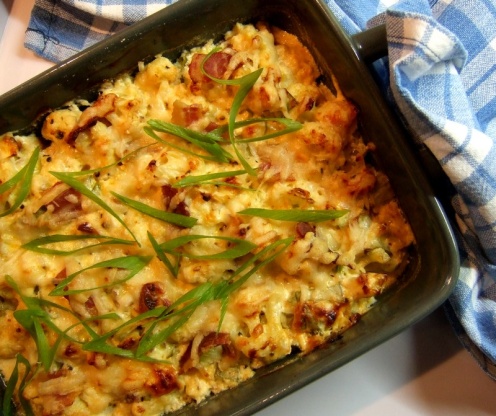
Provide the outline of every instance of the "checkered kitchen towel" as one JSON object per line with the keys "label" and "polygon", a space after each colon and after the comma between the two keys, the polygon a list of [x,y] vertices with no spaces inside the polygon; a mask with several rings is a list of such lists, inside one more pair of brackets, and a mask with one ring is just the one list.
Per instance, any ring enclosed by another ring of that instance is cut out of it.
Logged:
{"label": "checkered kitchen towel", "polygon": [[[418,138],[430,148],[456,188],[457,194],[452,203],[456,213],[457,231],[462,260],[460,279],[446,306],[458,335],[486,372],[496,380],[496,4],[494,0],[382,0],[325,0],[346,31],[352,34],[379,23],[386,23],[390,59],[379,62],[376,67],[385,83],[383,87],[394,100],[412,130],[418,132]],[[26,35],[26,46],[47,59],[59,61],[176,0],[36,0]]]}
{"label": "checkered kitchen towel", "polygon": [[59,62],[68,58],[74,54],[139,20],[178,0],[35,0],[34,6],[26,33],[25,46],[44,58],[54,62]]}

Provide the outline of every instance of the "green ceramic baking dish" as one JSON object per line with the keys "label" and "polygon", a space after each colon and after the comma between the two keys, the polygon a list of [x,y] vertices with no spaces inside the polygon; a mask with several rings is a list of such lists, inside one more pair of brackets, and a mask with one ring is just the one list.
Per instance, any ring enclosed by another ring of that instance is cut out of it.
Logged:
{"label": "green ceramic baking dish", "polygon": [[296,34],[311,50],[329,84],[331,68],[345,94],[359,107],[361,126],[365,137],[376,144],[376,162],[388,175],[414,231],[417,243],[404,279],[408,283],[382,298],[374,309],[340,339],[304,356],[298,355],[260,370],[254,378],[234,389],[220,394],[197,407],[184,409],[178,414],[213,415],[248,415],[346,363],[395,335],[429,314],[445,301],[456,283],[459,266],[458,252],[449,223],[440,201],[443,196],[435,192],[432,185],[442,176],[437,165],[425,162],[430,156],[425,150],[415,145],[383,98],[368,65],[384,51],[383,28],[353,39],[346,36],[322,0],[182,0],[174,4],[45,72],[0,97],[0,132],[29,128],[48,109],[55,108],[76,97],[91,98],[99,84],[121,72],[135,68],[138,61],[148,59],[161,52],[173,59],[185,48],[196,46],[209,39],[219,37],[236,22],[251,22],[263,20]]}

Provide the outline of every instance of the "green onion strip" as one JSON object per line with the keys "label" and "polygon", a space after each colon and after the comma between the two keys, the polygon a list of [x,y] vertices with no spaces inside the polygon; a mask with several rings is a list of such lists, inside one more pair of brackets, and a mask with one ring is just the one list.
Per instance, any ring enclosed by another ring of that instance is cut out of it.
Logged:
{"label": "green onion strip", "polygon": [[248,208],[238,212],[238,214],[252,216],[281,221],[302,222],[320,222],[327,221],[339,218],[343,216],[349,212],[349,210],[300,210],[296,209],[284,210],[275,210],[259,208]]}
{"label": "green onion strip", "polygon": [[0,195],[17,186],[17,184],[19,189],[14,202],[11,207],[0,214],[0,218],[9,215],[19,208],[29,193],[34,172],[38,162],[40,150],[38,146],[33,152],[27,164],[9,180],[0,185]]}

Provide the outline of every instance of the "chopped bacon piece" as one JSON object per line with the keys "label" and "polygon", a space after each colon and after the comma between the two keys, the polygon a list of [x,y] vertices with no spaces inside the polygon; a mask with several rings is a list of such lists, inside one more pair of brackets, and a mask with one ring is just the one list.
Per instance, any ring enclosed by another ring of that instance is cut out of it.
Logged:
{"label": "chopped bacon piece", "polygon": [[188,105],[183,102],[179,100],[176,100],[173,105],[172,117],[171,121],[175,124],[186,127],[190,126],[194,122],[199,120],[205,113],[205,111],[201,105],[195,104]]}
{"label": "chopped bacon piece", "polygon": [[61,193],[48,204],[47,203],[47,207],[53,206],[52,214],[56,214],[63,211],[68,212],[81,211],[82,207],[81,202],[81,194],[77,191],[71,188]]}
{"label": "chopped bacon piece", "polygon": [[310,192],[301,188],[297,188],[299,187],[291,189],[288,193],[299,198],[304,199],[310,202],[313,202],[313,200],[310,195]]}
{"label": "chopped bacon piece", "polygon": [[298,222],[296,226],[296,233],[299,239],[300,238],[304,238],[307,233],[312,232],[310,233],[315,233],[315,227],[305,222]]}
{"label": "chopped bacon piece", "polygon": [[107,362],[105,354],[96,352],[88,352],[87,355],[87,359],[86,359],[88,364],[95,367],[99,369],[103,369],[107,367]]}
{"label": "chopped bacon piece", "polygon": [[227,69],[229,63],[231,59],[231,55],[224,52],[216,52],[207,59],[204,64],[204,71],[209,75],[215,78],[222,78]]}
{"label": "chopped bacon piece", "polygon": [[181,371],[185,372],[190,368],[189,364],[191,357],[192,346],[192,342],[190,342],[186,350],[180,359],[179,364]]}
{"label": "chopped bacon piece", "polygon": [[202,354],[212,348],[219,346],[223,346],[224,351],[224,347],[228,347],[231,343],[231,339],[228,333],[211,332],[205,336],[202,340],[199,346],[199,353]]}
{"label": "chopped bacon piece", "polygon": [[155,366],[153,369],[153,373],[151,378],[146,382],[145,386],[150,390],[153,395],[157,396],[161,396],[167,394],[171,392],[179,387],[177,380],[177,376],[175,371],[172,366],[160,366],[162,367]]}
{"label": "chopped bacon piece", "polygon": [[90,296],[86,301],[84,304],[86,311],[92,316],[97,316],[98,314],[98,309],[97,309],[92,296]]}
{"label": "chopped bacon piece", "polygon": [[119,342],[118,347],[126,350],[130,350],[134,348],[138,343],[138,339],[137,339],[133,337],[128,337],[120,343]]}
{"label": "chopped bacon piece", "polygon": [[74,357],[79,352],[79,348],[75,345],[71,343],[69,343],[66,347],[64,351],[64,355],[67,357]]}
{"label": "chopped bacon piece", "polygon": [[210,122],[205,128],[206,133],[207,132],[210,132],[218,128],[219,126],[218,124],[214,122]]}
{"label": "chopped bacon piece", "polygon": [[179,202],[176,207],[173,211],[174,213],[186,216],[190,216],[190,213],[188,207],[184,201]]}
{"label": "chopped bacon piece", "polygon": [[80,231],[87,234],[97,234],[97,232],[89,223],[85,222],[86,223],[79,224],[77,228],[78,230],[79,231]]}
{"label": "chopped bacon piece", "polygon": [[[215,52],[204,62],[203,67],[205,73],[215,78],[222,78],[226,71],[232,56],[224,52]],[[205,54],[195,54],[193,57],[189,67],[189,74],[195,88],[202,84],[212,82],[212,80],[202,72],[201,67],[202,63],[206,56]]]}
{"label": "chopped bacon piece", "polygon": [[161,188],[164,202],[164,206],[165,210],[168,210],[170,206],[172,198],[178,193],[177,189],[168,184],[161,186]]}
{"label": "chopped bacon piece", "polygon": [[169,306],[170,302],[164,296],[165,291],[163,285],[159,282],[151,282],[143,285],[140,293],[139,302],[139,312],[142,313],[155,308],[158,306]]}
{"label": "chopped bacon piece", "polygon": [[66,268],[64,268],[54,277],[53,282],[54,285],[58,285],[61,282],[67,277],[67,273]]}

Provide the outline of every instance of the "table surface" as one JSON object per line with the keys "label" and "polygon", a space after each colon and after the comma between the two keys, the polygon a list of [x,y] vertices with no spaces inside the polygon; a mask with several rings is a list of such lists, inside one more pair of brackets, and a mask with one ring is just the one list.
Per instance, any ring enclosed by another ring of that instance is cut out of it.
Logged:
{"label": "table surface", "polygon": [[[326,414],[364,416],[414,416],[455,416],[462,415],[479,416],[496,415],[496,383],[483,373],[468,352],[464,350],[455,336],[442,310],[437,310],[431,315],[395,337],[329,374],[260,411],[257,416],[297,415],[314,416]],[[24,32],[27,26],[34,0],[0,0],[0,95],[35,75],[54,65],[38,57],[23,47]]]}

